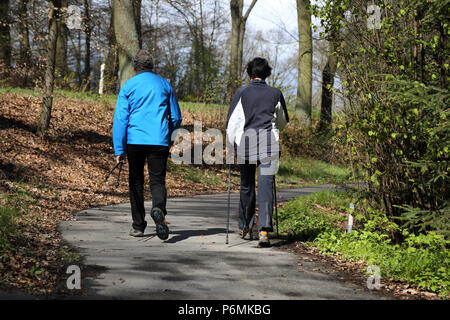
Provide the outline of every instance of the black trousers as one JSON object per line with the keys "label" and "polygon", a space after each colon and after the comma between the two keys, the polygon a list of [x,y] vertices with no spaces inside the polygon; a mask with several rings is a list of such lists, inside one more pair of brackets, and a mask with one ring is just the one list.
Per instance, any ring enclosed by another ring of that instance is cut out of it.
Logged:
{"label": "black trousers", "polygon": [[165,184],[167,165],[167,161],[169,153],[169,147],[164,146],[144,145],[127,145],[127,155],[129,166],[129,189],[133,223],[132,225],[134,229],[143,232],[148,224],[145,219],[144,196],[144,167],[146,162],[150,179],[150,188],[152,196],[152,208],[156,207],[162,210],[167,215],[166,206],[167,196]]}
{"label": "black trousers", "polygon": [[258,205],[259,209],[258,220],[258,231],[273,231],[272,217],[273,213],[273,194],[274,170],[271,169],[273,162],[263,163],[258,162],[258,164],[240,164],[240,176],[241,180],[240,189],[239,216],[239,229],[253,228],[254,222],[256,199],[256,194],[255,189],[256,185],[255,176],[256,170],[258,167]]}

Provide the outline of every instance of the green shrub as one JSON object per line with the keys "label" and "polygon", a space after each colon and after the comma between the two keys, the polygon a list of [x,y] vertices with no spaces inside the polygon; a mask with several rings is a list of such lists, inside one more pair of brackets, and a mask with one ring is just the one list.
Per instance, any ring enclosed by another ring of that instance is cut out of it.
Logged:
{"label": "green shrub", "polygon": [[[447,297],[450,293],[450,253],[448,249],[450,242],[444,235],[433,232],[428,232],[416,235],[399,226],[390,220],[383,211],[368,208],[369,215],[363,215],[358,212],[358,208],[352,213],[355,217],[355,229],[349,234],[342,230],[342,223],[347,221],[347,216],[350,211],[349,203],[354,201],[349,193],[324,191],[288,201],[279,213],[280,230],[297,239],[308,241],[310,245],[317,246],[323,254],[338,254],[345,260],[358,261],[363,260],[368,266],[375,265],[380,268],[382,277],[408,281],[422,289],[439,293],[443,297]],[[401,234],[404,240],[400,242],[394,242],[391,235],[395,232]],[[341,223],[341,228],[337,226]]]}
{"label": "green shrub", "polygon": [[[325,31],[321,34],[334,44],[335,52],[342,75],[342,93],[346,101],[343,109],[344,117],[339,129],[340,137],[339,144],[349,151],[349,158],[357,169],[364,173],[368,187],[364,195],[374,207],[384,210],[390,220],[415,233],[431,231],[442,232],[449,229],[448,215],[449,209],[448,197],[450,181],[448,171],[450,131],[449,112],[450,94],[449,87],[450,27],[448,11],[448,0],[383,1],[376,4],[381,8],[380,24],[375,28],[368,28],[367,0],[336,0],[312,7],[315,13],[320,19]],[[396,234],[396,240],[401,240],[401,235]],[[347,19],[349,12],[354,19]]]}
{"label": "green shrub", "polygon": [[448,230],[448,201],[446,197],[450,180],[448,174],[448,146],[450,139],[450,125],[446,120],[448,111],[444,111],[450,97],[450,92],[444,90],[406,81],[385,81],[387,98],[375,103],[373,107],[363,107],[355,116],[349,135],[354,142],[358,136],[358,142],[352,143],[360,155],[364,151],[368,156],[359,163],[366,173],[370,186],[370,197],[374,202],[383,203],[384,210],[389,218],[412,231]]}
{"label": "green shrub", "polygon": [[317,237],[315,243],[324,254],[337,253],[344,259],[354,261],[363,260],[369,265],[379,266],[382,277],[405,280],[416,285],[422,289],[439,293],[442,297],[447,297],[450,293],[450,252],[446,248],[450,243],[441,235],[432,232],[418,236],[406,233],[406,240],[401,244],[393,245],[387,235],[369,231],[353,232],[349,234],[332,232],[324,232]]}

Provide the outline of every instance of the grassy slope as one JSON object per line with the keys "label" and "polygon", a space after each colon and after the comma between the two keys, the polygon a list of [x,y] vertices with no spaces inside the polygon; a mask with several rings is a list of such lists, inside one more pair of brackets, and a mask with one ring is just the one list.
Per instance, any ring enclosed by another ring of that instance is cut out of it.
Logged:
{"label": "grassy slope", "polygon": [[287,156],[281,158],[279,170],[277,174],[277,185],[281,188],[292,188],[304,186],[307,184],[322,184],[329,183],[336,184],[344,181],[349,174],[349,170],[345,168],[322,161],[304,157]]}

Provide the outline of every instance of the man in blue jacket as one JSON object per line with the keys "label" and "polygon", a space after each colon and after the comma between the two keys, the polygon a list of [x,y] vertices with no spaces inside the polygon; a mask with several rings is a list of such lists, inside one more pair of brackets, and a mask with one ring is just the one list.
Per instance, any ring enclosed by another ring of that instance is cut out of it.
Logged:
{"label": "man in blue jacket", "polygon": [[142,237],[147,224],[145,219],[144,198],[144,166],[147,161],[152,199],[151,215],[156,225],[156,231],[159,238],[163,240],[168,238],[169,230],[165,221],[166,209],[166,193],[165,182],[167,162],[170,147],[173,143],[171,134],[180,126],[182,119],[177,99],[169,82],[161,77],[151,72],[153,68],[152,58],[148,51],[140,50],[133,60],[133,66],[137,74],[125,83],[120,90],[116,106],[113,125],[113,140],[116,159],[117,163],[128,158],[129,168],[129,189],[133,223],[130,232],[130,236]]}

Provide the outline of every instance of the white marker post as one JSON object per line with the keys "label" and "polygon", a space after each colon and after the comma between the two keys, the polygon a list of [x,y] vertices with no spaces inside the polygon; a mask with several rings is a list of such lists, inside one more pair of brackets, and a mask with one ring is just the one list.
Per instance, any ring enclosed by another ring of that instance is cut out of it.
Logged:
{"label": "white marker post", "polygon": [[101,64],[100,73],[100,77],[99,88],[99,92],[98,90],[99,95],[101,95],[103,94],[104,78],[105,63],[103,63]]}
{"label": "white marker post", "polygon": [[347,233],[351,233],[352,232],[353,222],[353,217],[351,213],[354,211],[354,205],[352,202],[350,205],[350,212],[348,218],[348,224]]}

